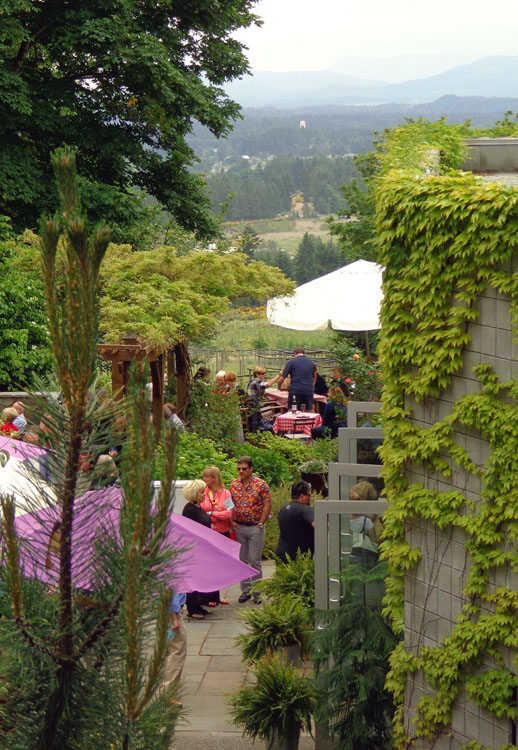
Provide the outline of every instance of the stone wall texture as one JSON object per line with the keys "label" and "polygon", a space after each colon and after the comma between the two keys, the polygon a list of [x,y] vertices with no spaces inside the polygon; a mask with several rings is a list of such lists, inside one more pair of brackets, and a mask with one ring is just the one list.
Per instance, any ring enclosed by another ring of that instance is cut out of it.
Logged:
{"label": "stone wall texture", "polygon": [[[411,546],[421,548],[423,558],[405,579],[405,644],[416,654],[425,646],[435,646],[449,635],[464,602],[463,593],[470,562],[465,546],[465,532],[451,527],[442,530],[422,519],[415,519],[406,527],[406,537]],[[406,404],[413,408],[413,421],[423,428],[443,419],[451,411],[453,403],[461,396],[480,391],[480,386],[471,369],[478,363],[490,363],[501,380],[518,377],[517,347],[512,341],[510,300],[489,287],[478,300],[479,319],[468,328],[472,340],[464,353],[464,366],[440,399],[429,399],[419,403],[409,399]],[[415,744],[416,749],[460,750],[465,743],[476,738],[486,748],[498,748],[513,741],[511,721],[496,719],[480,708],[462,691],[452,713],[452,725],[432,742],[420,739]],[[476,501],[480,495],[480,478],[456,469],[450,477],[428,472],[424,466],[411,465],[407,471],[410,482],[418,482],[433,490],[444,491],[459,489],[470,499]],[[407,682],[405,700],[406,729],[410,737],[414,735],[415,706],[422,695],[434,691],[419,671]],[[486,464],[490,448],[476,431],[461,428],[454,434],[454,441],[466,449],[476,464]],[[505,585],[518,590],[518,576],[511,571],[498,570],[489,586]],[[517,672],[509,653],[503,655],[507,667]],[[488,661],[481,670],[496,666]],[[510,272],[514,270],[510,265],[504,269]]]}

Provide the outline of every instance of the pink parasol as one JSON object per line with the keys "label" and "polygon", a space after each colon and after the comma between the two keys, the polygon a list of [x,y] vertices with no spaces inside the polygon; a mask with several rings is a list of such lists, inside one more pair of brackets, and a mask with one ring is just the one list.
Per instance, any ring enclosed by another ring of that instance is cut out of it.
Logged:
{"label": "pink parasol", "polygon": [[[240,544],[187,518],[172,513],[169,519],[165,542],[180,553],[169,563],[170,571],[166,569],[166,576],[170,576],[170,584],[176,591],[188,593],[192,591],[209,592],[221,589],[256,575],[257,571],[239,560]],[[93,569],[92,562],[95,541],[105,539],[119,540],[119,519],[122,502],[122,491],[118,488],[108,488],[87,493],[76,501],[76,513],[74,522],[72,572],[74,587],[88,590],[92,584]],[[55,585],[57,581],[57,550],[56,525],[59,519],[59,511],[54,507],[48,507],[38,512],[17,517],[15,524],[21,541],[21,563],[25,576],[38,579],[48,585]]]}

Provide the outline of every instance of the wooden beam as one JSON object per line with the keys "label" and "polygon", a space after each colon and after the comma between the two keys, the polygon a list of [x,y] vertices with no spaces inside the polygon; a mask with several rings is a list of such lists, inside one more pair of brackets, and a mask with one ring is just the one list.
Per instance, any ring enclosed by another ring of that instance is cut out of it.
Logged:
{"label": "wooden beam", "polygon": [[165,357],[163,353],[154,360],[150,362],[150,367],[152,382],[152,411],[153,421],[155,428],[157,441],[160,437],[164,415],[164,383]]}

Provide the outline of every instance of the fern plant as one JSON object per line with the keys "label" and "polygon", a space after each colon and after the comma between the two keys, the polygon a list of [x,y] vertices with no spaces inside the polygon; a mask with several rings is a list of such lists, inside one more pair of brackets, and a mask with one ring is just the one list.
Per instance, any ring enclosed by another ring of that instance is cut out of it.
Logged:
{"label": "fern plant", "polygon": [[283,598],[273,602],[264,604],[263,608],[246,609],[241,611],[238,616],[247,626],[248,632],[237,636],[236,643],[241,647],[243,659],[250,662],[256,662],[268,654],[286,649],[288,645],[299,645],[302,658],[307,655],[307,644],[313,628],[307,611],[299,598],[292,594],[288,594]]}
{"label": "fern plant", "polygon": [[286,596],[293,595],[297,596],[305,607],[310,609],[314,607],[314,561],[310,552],[303,553],[299,551],[295,559],[284,563],[278,562],[275,572],[271,578],[262,580],[253,589],[259,591],[266,597],[277,602],[282,601]]}
{"label": "fern plant", "polygon": [[256,684],[243,686],[237,694],[229,697],[233,722],[243,727],[243,734],[253,739],[259,738],[269,743],[270,748],[275,741],[284,741],[286,750],[296,750],[301,729],[311,731],[311,718],[315,703],[315,689],[313,676],[303,676],[299,669],[288,663],[277,655],[269,655],[258,662],[255,669]]}

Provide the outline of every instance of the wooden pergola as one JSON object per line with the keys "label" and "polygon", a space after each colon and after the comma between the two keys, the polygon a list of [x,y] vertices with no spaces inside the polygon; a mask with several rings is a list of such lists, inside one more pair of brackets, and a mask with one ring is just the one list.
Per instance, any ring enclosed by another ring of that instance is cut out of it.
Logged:
{"label": "wooden pergola", "polygon": [[176,407],[180,416],[184,418],[187,402],[187,397],[190,380],[189,356],[185,344],[180,343],[168,348],[140,342],[137,336],[127,335],[120,342],[112,344],[105,343],[97,346],[97,352],[106,361],[110,361],[112,366],[112,392],[116,400],[123,399],[127,393],[130,366],[134,358],[138,361],[147,360],[150,368],[152,387],[152,415],[157,437],[160,436],[164,413],[164,404],[166,377],[171,378],[175,377],[177,381],[177,388]]}

